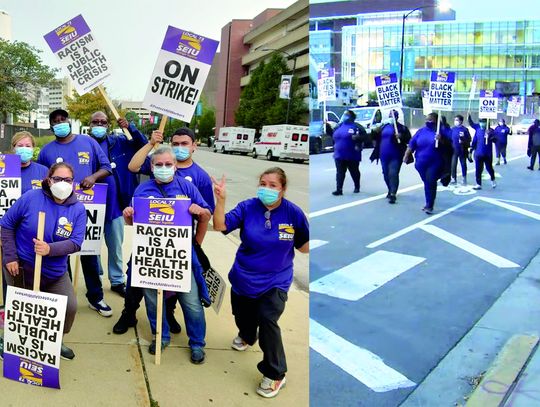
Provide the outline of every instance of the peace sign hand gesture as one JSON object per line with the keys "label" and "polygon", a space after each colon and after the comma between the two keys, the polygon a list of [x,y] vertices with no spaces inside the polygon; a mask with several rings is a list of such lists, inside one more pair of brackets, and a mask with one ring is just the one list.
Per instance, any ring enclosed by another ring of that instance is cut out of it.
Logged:
{"label": "peace sign hand gesture", "polygon": [[226,196],[226,189],[225,184],[226,178],[224,174],[219,182],[212,176],[211,178],[214,186],[214,193],[217,200],[219,200],[224,201]]}

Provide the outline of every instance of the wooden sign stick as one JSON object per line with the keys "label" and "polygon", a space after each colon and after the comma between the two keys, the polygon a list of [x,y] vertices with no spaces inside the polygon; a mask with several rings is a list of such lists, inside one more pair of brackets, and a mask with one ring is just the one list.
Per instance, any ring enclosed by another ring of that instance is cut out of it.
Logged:
{"label": "wooden sign stick", "polygon": [[158,130],[159,131],[163,133],[165,129],[166,124],[168,119],[168,116],[164,115],[162,115]]}
{"label": "wooden sign stick", "polygon": [[75,265],[73,279],[73,287],[75,295],[77,294],[78,282],[79,275],[80,271],[80,257],[81,256],[77,255],[75,257]]}
{"label": "wooden sign stick", "polygon": [[[437,128],[436,133],[436,137],[440,132],[441,114],[441,113],[440,109],[438,112]],[[435,142],[435,148],[438,148],[439,142],[440,141],[436,139]]]}
{"label": "wooden sign stick", "polygon": [[[36,254],[35,260],[34,275],[34,281],[33,290],[39,293],[40,289],[41,273],[42,259],[41,255]],[[43,241],[44,236],[45,218],[45,212],[41,211],[39,213],[38,223],[37,240]]]}
{"label": "wooden sign stick", "polygon": [[161,348],[162,330],[162,326],[163,296],[163,290],[158,288],[157,293],[157,304],[156,327],[156,343],[155,364],[160,366],[161,356]]}
{"label": "wooden sign stick", "polygon": [[[120,117],[120,116],[114,105],[108,96],[103,86],[104,85],[99,85],[98,88],[102,95],[108,106],[117,121]],[[132,138],[127,128],[122,128],[122,129],[128,140],[131,140]]]}

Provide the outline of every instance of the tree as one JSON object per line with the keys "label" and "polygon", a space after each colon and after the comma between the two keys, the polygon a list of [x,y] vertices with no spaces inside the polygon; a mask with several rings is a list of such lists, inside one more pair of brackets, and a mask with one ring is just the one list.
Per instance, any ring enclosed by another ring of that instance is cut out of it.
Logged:
{"label": "tree", "polygon": [[345,89],[355,89],[355,84],[352,82],[346,81],[342,81],[340,84],[340,88]]}
{"label": "tree", "polygon": [[[81,96],[75,92],[73,97],[66,96],[67,105],[67,109],[70,115],[70,117],[79,120],[84,125],[89,125],[92,114],[97,111],[102,111],[109,117],[109,123],[113,124],[114,117],[100,91],[97,88]],[[114,104],[122,118],[126,113],[126,111],[119,109],[118,104]]]}
{"label": "tree", "polygon": [[0,108],[1,122],[5,124],[9,113],[19,115],[32,109],[36,101],[28,100],[26,96],[29,90],[34,90],[49,85],[54,82],[55,74],[57,70],[44,65],[39,55],[41,51],[23,42],[10,42],[0,39]]}
{"label": "tree", "polygon": [[416,90],[414,94],[408,97],[404,100],[404,105],[413,108],[423,108],[422,91],[420,90]]}

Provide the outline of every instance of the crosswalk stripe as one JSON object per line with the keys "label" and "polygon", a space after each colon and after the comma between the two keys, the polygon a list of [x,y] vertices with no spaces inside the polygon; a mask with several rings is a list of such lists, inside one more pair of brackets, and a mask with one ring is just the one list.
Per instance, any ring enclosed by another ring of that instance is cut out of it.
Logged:
{"label": "crosswalk stripe", "polygon": [[522,215],[527,216],[536,220],[540,220],[540,214],[533,212],[527,210],[501,201],[496,199],[484,197],[479,198],[486,202],[493,204]]}
{"label": "crosswalk stripe", "polygon": [[328,241],[319,240],[315,239],[313,239],[309,241],[309,246],[310,250],[313,250],[320,247],[325,245],[328,244]]}

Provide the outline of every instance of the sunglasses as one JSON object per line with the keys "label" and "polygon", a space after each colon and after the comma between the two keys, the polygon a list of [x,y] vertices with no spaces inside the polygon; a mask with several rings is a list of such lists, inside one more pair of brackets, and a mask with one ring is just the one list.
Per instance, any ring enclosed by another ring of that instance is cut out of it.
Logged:
{"label": "sunglasses", "polygon": [[71,177],[65,177],[53,176],[49,178],[53,181],[51,182],[56,183],[61,182],[63,181],[68,183],[71,184],[73,183],[73,178]]}
{"label": "sunglasses", "polygon": [[266,220],[265,221],[265,228],[267,229],[271,229],[271,223],[270,219],[271,213],[270,211],[266,211],[264,214]]}
{"label": "sunglasses", "polygon": [[108,125],[108,121],[106,120],[93,120],[92,119],[91,124],[95,125],[106,126]]}

